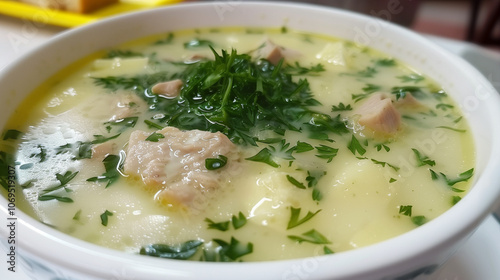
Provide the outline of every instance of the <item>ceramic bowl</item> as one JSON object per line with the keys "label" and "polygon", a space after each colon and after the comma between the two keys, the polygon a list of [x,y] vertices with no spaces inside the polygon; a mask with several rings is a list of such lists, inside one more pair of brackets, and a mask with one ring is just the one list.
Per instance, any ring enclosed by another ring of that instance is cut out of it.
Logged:
{"label": "ceramic bowl", "polygon": [[[15,244],[7,244],[12,234],[7,226],[9,202],[5,197],[0,197],[0,208],[2,215],[1,242],[10,254],[13,245],[17,265],[25,265],[24,270],[35,279],[75,279],[79,280],[104,279],[191,279],[195,280],[208,279],[281,279],[285,280],[306,279],[340,279],[371,280],[424,278],[442,265],[473,232],[490,212],[500,195],[500,121],[500,101],[497,93],[486,79],[468,63],[440,48],[423,37],[408,30],[382,20],[332,8],[290,3],[224,1],[177,5],[114,17],[62,33],[5,68],[0,77],[0,129],[22,99],[41,83],[67,65],[90,54],[137,38],[181,29],[230,26],[267,27],[280,27],[285,25],[289,28],[338,37],[379,50],[401,60],[436,80],[458,103],[469,121],[474,134],[477,153],[476,175],[471,191],[457,204],[438,218],[405,234],[371,246],[331,255],[281,261],[241,263],[214,263],[168,260],[124,253],[90,244],[59,232],[17,210],[16,215]],[[387,7],[381,14],[390,14],[394,9]]]}

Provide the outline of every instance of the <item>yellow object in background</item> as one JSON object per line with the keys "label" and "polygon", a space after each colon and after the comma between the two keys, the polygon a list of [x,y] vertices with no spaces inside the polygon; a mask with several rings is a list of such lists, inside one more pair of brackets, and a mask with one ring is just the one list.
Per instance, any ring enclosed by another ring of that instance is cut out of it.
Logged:
{"label": "yellow object in background", "polygon": [[7,15],[48,24],[66,27],[74,27],[85,24],[107,17],[127,12],[152,8],[164,5],[168,5],[182,2],[182,0],[120,0],[118,3],[110,5],[91,13],[83,14],[76,13],[65,11],[43,8],[15,1],[1,0],[0,3],[0,13]]}

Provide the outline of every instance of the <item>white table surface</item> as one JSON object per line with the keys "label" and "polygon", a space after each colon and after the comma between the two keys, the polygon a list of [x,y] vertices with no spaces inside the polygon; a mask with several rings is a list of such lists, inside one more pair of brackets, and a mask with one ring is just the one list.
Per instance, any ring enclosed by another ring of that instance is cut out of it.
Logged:
{"label": "white table surface", "polygon": [[[500,201],[499,208],[485,221],[462,249],[442,268],[431,276],[431,280],[493,280],[500,279],[500,232],[500,220],[493,215],[500,217]],[[66,29],[41,23],[35,23],[25,20],[0,15],[0,73],[10,63],[25,53],[41,44]],[[431,36],[427,36],[433,41],[450,51],[466,59],[487,77],[496,89],[500,92],[500,52],[491,51],[472,44]],[[5,262],[1,261],[0,270],[0,279],[7,280],[25,280],[30,279],[21,271],[10,273],[6,268]],[[496,260],[497,265],[492,265],[491,260]],[[0,256],[0,260],[5,259]]]}

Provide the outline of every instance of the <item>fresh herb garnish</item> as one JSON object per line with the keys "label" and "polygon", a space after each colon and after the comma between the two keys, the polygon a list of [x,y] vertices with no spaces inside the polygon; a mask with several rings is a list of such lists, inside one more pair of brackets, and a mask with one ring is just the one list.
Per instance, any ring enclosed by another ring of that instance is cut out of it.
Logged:
{"label": "fresh herb garnish", "polygon": [[221,231],[227,231],[229,228],[230,223],[229,221],[219,222],[218,223],[208,218],[206,218],[205,221],[206,222],[208,223],[208,229],[215,229]]}
{"label": "fresh herb garnish", "polygon": [[216,243],[220,245],[219,255],[222,261],[227,261],[231,260],[234,261],[244,256],[253,252],[253,244],[249,242],[250,243],[244,244],[238,240],[232,237],[229,243],[220,239],[213,239]]}
{"label": "fresh herb garnish", "polygon": [[404,83],[409,82],[417,83],[425,79],[424,78],[424,77],[420,75],[416,74],[412,73],[414,74],[410,74],[396,77],[399,79]]}
{"label": "fresh herb garnish", "polygon": [[411,217],[412,215],[412,207],[414,206],[410,205],[401,205],[399,208],[399,214],[401,214]]}
{"label": "fresh herb garnish", "polygon": [[119,131],[122,131],[127,128],[131,128],[135,126],[138,120],[138,117],[126,117],[128,118],[124,118],[112,121],[106,122],[103,124],[107,124],[106,129],[107,129],[109,133],[113,127],[119,127]]}
{"label": "fresh herb garnish", "polygon": [[286,236],[290,239],[296,241],[300,243],[305,242],[316,244],[330,244],[331,242],[323,235],[314,229],[309,231],[302,234],[302,236],[290,235]]}
{"label": "fresh herb garnish", "polygon": [[426,156],[425,156],[420,153],[417,149],[412,148],[412,150],[414,153],[417,161],[417,165],[418,167],[426,165],[433,166],[435,165],[435,161],[428,158],[430,157]]}
{"label": "fresh herb garnish", "polygon": [[456,132],[463,133],[467,131],[464,129],[459,129],[447,126],[437,126],[437,128],[441,128],[451,130]]}
{"label": "fresh herb garnish", "polygon": [[317,64],[312,66],[308,68],[300,65],[299,62],[295,62],[295,64],[293,65],[288,65],[285,69],[286,73],[293,75],[310,75],[314,76],[321,72],[325,71],[324,66],[321,64]]}
{"label": "fresh herb garnish", "polygon": [[374,147],[375,147],[377,151],[379,151],[383,149],[387,152],[391,151],[390,150],[390,147],[385,144],[381,143],[377,144],[375,144]]}
{"label": "fresh herb garnish", "polygon": [[424,216],[415,216],[411,218],[411,220],[415,225],[420,226],[426,223],[427,222],[427,218]]}
{"label": "fresh herb garnish", "polygon": [[366,149],[362,146],[354,135],[353,134],[350,143],[348,144],[348,148],[355,156],[356,154],[357,151],[359,155],[363,155],[366,153]]}
{"label": "fresh herb garnish", "polygon": [[338,153],[338,149],[334,148],[324,145],[320,144],[322,145],[315,147],[318,152],[319,153],[315,156],[323,159],[327,159],[327,163],[330,163],[337,154]]}
{"label": "fresh herb garnish", "polygon": [[105,212],[100,215],[101,223],[103,226],[107,226],[108,224],[108,217],[113,216],[113,213],[107,210],[105,210]]}
{"label": "fresh herb garnish", "polygon": [[341,101],[337,106],[333,105],[332,106],[331,112],[332,110],[332,112],[339,111],[348,111],[352,110],[352,108],[350,104],[346,105],[348,106],[344,105]]}
{"label": "fresh herb garnish", "polygon": [[287,226],[287,230],[298,226],[306,222],[312,218],[318,213],[322,210],[321,209],[313,213],[313,212],[308,211],[308,213],[304,217],[300,219],[299,217],[300,217],[301,208],[297,208],[291,207],[291,214],[290,219]]}
{"label": "fresh herb garnish", "polygon": [[163,134],[155,132],[154,132],[148,136],[145,140],[146,141],[157,142],[161,139],[165,138],[165,136]]}
{"label": "fresh herb garnish", "polygon": [[71,198],[67,197],[60,196],[56,195],[42,195],[38,197],[38,200],[41,201],[57,200],[57,201],[66,203],[70,203],[74,202]]}
{"label": "fresh herb garnish", "polygon": [[375,65],[385,67],[392,67],[396,65],[396,61],[393,59],[387,58],[383,58],[385,59],[380,59],[375,62]]}
{"label": "fresh herb garnish", "polygon": [[308,143],[304,142],[298,141],[295,147],[294,152],[296,153],[300,153],[307,152],[315,149],[314,148],[314,147]]}
{"label": "fresh herb garnish", "polygon": [[219,169],[223,167],[227,164],[228,159],[226,156],[222,155],[218,155],[218,157],[216,158],[206,158],[205,161],[205,166],[207,170],[215,170]]}
{"label": "fresh herb garnish", "polygon": [[79,172],[79,171],[74,172],[70,171],[67,171],[63,174],[57,173],[56,176],[56,178],[59,182],[59,184],[55,186],[44,189],[42,190],[46,193],[61,189],[61,188],[65,188],[66,192],[69,192],[69,189],[66,189],[66,185],[73,179],[74,179]]}
{"label": "fresh herb garnish", "polygon": [[245,216],[242,212],[239,212],[237,217],[233,215],[231,220],[232,224],[235,229],[238,229],[242,227],[246,224],[247,220]]}
{"label": "fresh herb garnish", "polygon": [[171,259],[186,260],[190,258],[197,252],[199,247],[204,243],[198,240],[191,240],[175,246],[163,244],[152,244],[144,246],[141,248],[139,253],[142,255],[152,256],[157,257]]}
{"label": "fresh herb garnish", "polygon": [[293,177],[289,175],[286,175],[287,180],[296,187],[300,189],[306,189],[306,186]]}
{"label": "fresh herb garnish", "polygon": [[268,148],[264,148],[255,155],[245,159],[247,160],[265,163],[275,168],[280,167],[280,163],[279,165],[273,158],[273,156],[271,152]]}
{"label": "fresh herb garnish", "polygon": [[116,155],[109,155],[104,158],[102,162],[103,162],[106,172],[99,176],[87,179],[87,181],[94,182],[106,182],[106,184],[105,188],[109,187],[110,185],[119,179],[121,172],[120,174],[121,164],[121,160],[120,156]]}

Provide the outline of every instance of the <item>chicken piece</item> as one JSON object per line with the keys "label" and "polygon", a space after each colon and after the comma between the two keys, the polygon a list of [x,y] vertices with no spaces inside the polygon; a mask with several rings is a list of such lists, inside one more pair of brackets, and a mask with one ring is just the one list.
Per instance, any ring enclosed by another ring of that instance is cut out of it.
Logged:
{"label": "chicken piece", "polygon": [[140,112],[141,108],[145,106],[145,102],[137,96],[130,94],[125,95],[121,95],[117,96],[117,98],[110,101],[113,104],[110,104],[112,109],[111,113],[113,114],[109,119],[109,121],[113,121],[126,118],[128,117],[135,116]]}
{"label": "chicken piece", "polygon": [[96,144],[92,146],[91,150],[92,154],[91,158],[94,159],[101,161],[108,155],[114,153],[116,149],[116,144],[111,142],[103,142],[105,143]]}
{"label": "chicken piece", "polygon": [[178,96],[180,94],[181,88],[183,84],[182,80],[178,79],[177,79],[169,81],[163,82],[162,82],[155,84],[152,88],[152,93],[163,96],[169,98],[174,98]]}
{"label": "chicken piece", "polygon": [[396,100],[395,104],[397,107],[416,108],[420,108],[424,105],[414,97],[410,92],[406,92],[405,97],[400,99]]}
{"label": "chicken piece", "polygon": [[[236,173],[239,159],[239,155],[235,145],[223,134],[219,132],[214,133],[197,130],[183,131],[173,127],[167,127],[158,131],[156,135],[160,134],[164,137],[158,137],[157,142],[145,140],[153,134],[141,131],[135,131],[130,135],[124,167],[124,172],[132,177],[140,177],[145,185],[155,193],[154,198],[166,204],[186,206],[187,208],[200,207],[207,198],[208,193],[219,188],[227,180]],[[215,170],[208,170],[205,166],[205,158],[217,158],[220,154],[228,158],[226,166]]]}
{"label": "chicken piece", "polygon": [[276,44],[269,40],[267,40],[256,50],[255,55],[254,54],[255,59],[265,59],[272,63],[274,65],[278,64],[280,60],[284,58],[284,48],[280,46],[276,45]]}
{"label": "chicken piece", "polygon": [[359,115],[358,123],[363,126],[380,133],[387,134],[392,134],[398,131],[401,123],[401,116],[394,106],[391,99],[385,96],[381,93],[375,93],[370,97],[358,108],[354,112],[355,115]]}

